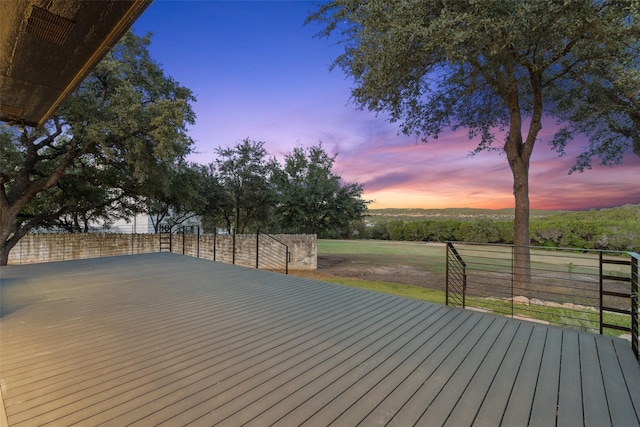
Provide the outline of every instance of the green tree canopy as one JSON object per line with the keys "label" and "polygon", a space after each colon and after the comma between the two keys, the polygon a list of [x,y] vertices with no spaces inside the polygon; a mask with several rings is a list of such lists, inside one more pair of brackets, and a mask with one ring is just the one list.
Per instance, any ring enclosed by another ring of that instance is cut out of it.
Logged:
{"label": "green tree canopy", "polygon": [[156,173],[158,163],[173,164],[190,152],[192,141],[187,134],[186,125],[194,122],[195,117],[190,104],[195,100],[191,91],[164,74],[160,66],[151,59],[148,50],[151,37],[140,37],[128,33],[110,52],[59,109],[51,120],[40,129],[26,129],[24,133],[4,133],[0,138],[0,151],[2,158],[0,165],[0,264],[6,264],[10,249],[31,229],[50,226],[61,218],[78,213],[80,205],[85,213],[91,211],[91,199],[102,205],[111,198],[132,200],[140,195],[143,187],[150,184],[163,185],[157,181],[163,177]]}
{"label": "green tree canopy", "polygon": [[341,177],[332,171],[335,157],[327,154],[320,144],[309,148],[297,147],[284,157],[284,165],[274,173],[274,182],[277,193],[276,212],[283,230],[290,232],[317,234],[336,237],[348,234],[352,223],[361,221],[366,213],[368,202],[362,199],[363,188],[362,184],[342,182]]}
{"label": "green tree canopy", "polygon": [[161,224],[166,224],[171,227],[181,224],[191,218],[202,215],[206,210],[206,177],[203,173],[200,165],[182,161],[175,164],[160,163],[158,174],[164,174],[161,178],[151,182],[142,189],[141,197],[143,206],[141,210],[149,215],[155,231],[157,234]]}
{"label": "green tree canopy", "polygon": [[640,157],[640,42],[637,38],[635,44],[629,45],[628,50],[631,54],[612,64],[594,60],[588,64],[588,74],[574,76],[580,84],[574,84],[567,93],[562,95],[557,101],[559,115],[563,128],[556,135],[552,143],[560,154],[564,156],[566,145],[579,135],[589,135],[589,145],[579,156],[571,171],[583,171],[591,168],[592,158],[599,158],[601,164],[608,165],[620,163],[630,149]]}
{"label": "green tree canopy", "polygon": [[[445,129],[467,128],[470,138],[478,138],[477,151],[494,148],[504,153],[512,171],[515,202],[514,241],[516,248],[514,259],[516,279],[526,285],[529,277],[529,171],[530,159],[541,129],[543,116],[567,117],[558,104],[565,96],[576,96],[575,105],[585,103],[605,86],[620,84],[618,68],[630,68],[638,54],[637,43],[640,33],[637,0],[594,1],[526,0],[465,1],[455,0],[385,1],[335,0],[322,6],[307,19],[324,24],[323,36],[337,36],[345,51],[333,63],[356,81],[351,95],[358,106],[377,112],[388,112],[391,121],[400,123],[403,132],[435,139]],[[597,97],[604,103],[600,109],[606,108],[606,97]],[[505,135],[504,141],[496,141],[503,130]],[[626,88],[637,94],[640,87]],[[599,74],[593,79],[595,63]]]}
{"label": "green tree canopy", "polygon": [[268,154],[263,142],[251,140],[247,138],[233,147],[220,148],[216,151],[219,157],[214,163],[218,181],[226,193],[219,201],[225,201],[218,206],[222,209],[227,209],[228,218],[227,223],[232,224],[237,233],[243,233],[251,229],[255,230],[269,223],[273,198],[273,193],[270,181],[274,161],[267,158]]}

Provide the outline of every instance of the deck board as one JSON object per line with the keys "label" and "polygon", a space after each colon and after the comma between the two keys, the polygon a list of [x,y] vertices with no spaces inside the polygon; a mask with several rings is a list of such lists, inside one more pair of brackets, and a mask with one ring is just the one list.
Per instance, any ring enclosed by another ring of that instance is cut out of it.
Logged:
{"label": "deck board", "polygon": [[607,402],[607,398],[602,378],[600,362],[594,337],[580,337],[581,375],[581,381],[583,393],[584,411],[584,416],[585,426],[590,427],[596,427],[606,425],[611,425],[611,419],[608,411],[603,411],[599,409],[599,402]]}
{"label": "deck board", "polygon": [[[632,384],[640,384],[640,370],[636,369],[635,358],[633,354],[627,351],[628,347],[626,341],[620,340],[614,340],[613,342],[616,352],[620,364],[630,397],[632,402],[636,405],[640,402],[640,387],[633,387]],[[636,413],[638,411],[637,405],[636,407]]]}
{"label": "deck board", "polygon": [[[499,424],[501,419],[497,419],[496,414],[504,415],[514,384],[514,379],[516,377],[529,342],[534,325],[530,323],[521,323],[510,346],[504,355],[500,366],[494,377],[491,381],[482,403],[473,421],[466,424],[482,427],[484,426],[489,427]],[[469,419],[471,415],[461,411],[462,412],[454,412],[447,424],[451,426],[464,425],[464,422],[457,422],[460,418]],[[460,402],[464,405],[464,399]]]}
{"label": "deck board", "polygon": [[627,341],[561,329],[295,277],[169,254],[146,254],[122,257],[3,267],[0,278],[0,377],[3,405],[10,426],[54,425],[191,425],[312,426],[391,425],[506,426],[529,425],[637,425],[640,400],[640,369]]}
{"label": "deck board", "polygon": [[634,426],[639,425],[637,414],[635,413],[634,404],[628,391],[626,382],[616,354],[613,342],[609,341],[603,341],[598,343],[598,352],[602,369],[603,379],[612,421],[614,425],[623,425]]}
{"label": "deck board", "polygon": [[[508,401],[503,413],[483,413],[490,418],[483,418],[488,425],[523,426],[528,426],[535,389],[537,382],[539,369],[544,349],[544,343],[546,338],[547,328],[539,325],[534,325],[532,333],[526,350],[518,369],[517,375],[513,377],[513,382],[510,389],[510,393]],[[508,387],[505,383],[505,392]],[[500,420],[497,420],[498,415],[500,416]]]}
{"label": "deck board", "polygon": [[449,395],[448,399],[452,406],[448,413],[444,413],[446,419],[442,424],[451,426],[472,425],[488,393],[488,391],[497,375],[502,363],[511,347],[521,325],[513,322],[508,322],[484,359],[464,386],[464,391],[460,392],[457,390]]}
{"label": "deck board", "polygon": [[[481,340],[469,354],[446,382],[441,390],[420,418],[418,425],[443,425],[452,413],[457,405],[469,384],[476,374],[480,370],[494,348],[500,347],[500,351],[503,355],[506,347],[501,347],[505,342],[500,339],[506,337],[510,334],[510,326],[505,332],[505,328],[509,322],[505,319],[500,319],[495,321],[503,325],[496,324],[491,326],[483,336]],[[457,409],[459,413],[463,413],[470,408],[461,407]],[[433,387],[426,383],[425,387]],[[472,405],[472,399],[468,401]],[[483,369],[488,369],[485,365]]]}
{"label": "deck board", "polygon": [[471,317],[478,317],[471,329],[455,347],[442,359],[438,365],[416,391],[407,401],[399,412],[392,418],[391,423],[395,423],[401,425],[415,425],[420,419],[425,411],[437,396],[449,379],[475,347],[483,348],[484,343],[482,339],[488,331],[491,336],[495,333],[495,329],[489,327],[496,322],[503,320],[478,314]]}
{"label": "deck board", "polygon": [[[331,372],[323,378],[322,383],[318,384],[309,390],[310,398],[302,404],[298,404],[283,417],[279,419],[276,425],[299,425],[308,420],[315,414],[334,399],[336,394],[342,392],[335,384],[340,377]],[[441,343],[445,341],[449,330],[447,327],[453,327],[454,333],[458,332],[457,326],[462,323],[470,314],[453,311],[449,311],[442,315],[440,309],[438,312],[439,316],[432,324],[430,330],[431,338],[427,341],[428,345],[436,347]],[[400,399],[393,399],[392,404],[396,409],[404,400]],[[327,381],[330,377],[331,381]]]}
{"label": "deck board", "polygon": [[[553,329],[548,329],[544,347],[543,355],[539,369],[532,366],[529,368],[538,372],[538,376],[529,423],[535,426],[555,425],[558,401],[560,365],[562,350],[562,330],[555,328]],[[579,387],[578,383],[575,387]]]}
{"label": "deck board", "polygon": [[558,396],[558,403],[557,424],[565,427],[583,426],[582,384],[580,370],[580,362],[578,336],[574,334],[563,335],[560,368],[560,372]]}

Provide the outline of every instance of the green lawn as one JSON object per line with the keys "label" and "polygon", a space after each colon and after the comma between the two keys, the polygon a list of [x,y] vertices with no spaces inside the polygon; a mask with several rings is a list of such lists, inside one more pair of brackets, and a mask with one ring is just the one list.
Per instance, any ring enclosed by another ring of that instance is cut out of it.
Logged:
{"label": "green lawn", "polygon": [[398,256],[403,255],[432,257],[437,258],[444,262],[445,254],[444,244],[427,244],[420,242],[390,241],[370,240],[336,240],[318,239],[318,254],[322,255],[339,254],[380,254]]}
{"label": "green lawn", "polygon": [[329,282],[368,290],[396,295],[414,299],[432,302],[440,304],[445,304],[446,300],[445,292],[417,286],[386,282],[376,281],[371,281],[348,278],[339,278],[331,276],[316,276],[318,279]]}
{"label": "green lawn", "polygon": [[[405,242],[362,240],[318,240],[318,255],[332,255],[348,257],[352,260],[362,261],[368,265],[382,266],[389,265],[408,265],[426,270],[444,277],[446,266],[446,254],[444,245],[436,245],[417,242]],[[318,272],[313,277],[324,281],[417,299],[441,304],[445,304],[445,292],[422,287],[396,283],[337,277]],[[542,320],[552,324],[586,330],[597,331],[598,313],[593,311],[579,311],[543,306],[522,306],[514,305],[514,314]],[[511,315],[511,302],[473,297],[466,302],[471,306],[485,309],[496,314]],[[629,321],[628,317],[606,312],[605,321],[613,324],[626,325]],[[552,258],[554,254],[546,252],[542,261],[546,263],[563,265],[567,262],[561,253],[557,253],[557,258]],[[491,252],[496,259],[495,269],[503,260],[499,248],[492,248]],[[622,333],[614,330],[606,330],[605,334],[618,335]],[[580,259],[584,255],[578,254],[571,254],[573,260]],[[504,249],[504,257],[510,257],[509,249]],[[578,262],[582,268],[587,267],[588,263]],[[535,262],[537,256],[535,251],[532,258]]]}
{"label": "green lawn", "polygon": [[378,266],[393,265],[406,265],[437,274],[445,274],[446,253],[444,244],[428,244],[417,242],[380,241],[372,240],[329,240],[319,239],[318,244],[318,255],[341,255],[348,256],[357,260]]}

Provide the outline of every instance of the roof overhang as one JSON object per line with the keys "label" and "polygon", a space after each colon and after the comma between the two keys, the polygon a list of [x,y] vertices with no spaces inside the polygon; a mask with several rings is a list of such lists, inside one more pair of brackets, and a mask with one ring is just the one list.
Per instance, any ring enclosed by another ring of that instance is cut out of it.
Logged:
{"label": "roof overhang", "polygon": [[97,1],[75,0],[18,0],[0,1],[0,120],[9,123],[40,127],[55,111],[130,27],[152,0],[109,0]]}

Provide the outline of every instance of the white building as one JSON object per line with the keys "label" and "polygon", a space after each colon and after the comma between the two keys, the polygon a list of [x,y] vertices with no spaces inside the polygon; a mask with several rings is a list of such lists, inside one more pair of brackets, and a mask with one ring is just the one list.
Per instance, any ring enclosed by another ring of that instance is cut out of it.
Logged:
{"label": "white building", "polygon": [[[148,214],[141,213],[127,219],[117,219],[109,228],[109,232],[120,233],[147,234],[154,234],[154,227],[151,218]],[[190,232],[196,232],[196,227],[201,226],[201,218],[197,215],[186,220],[175,228],[187,227],[191,228]],[[165,220],[161,223],[164,224]]]}

